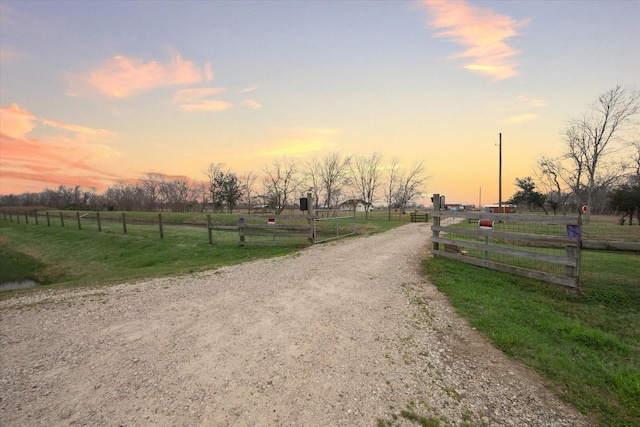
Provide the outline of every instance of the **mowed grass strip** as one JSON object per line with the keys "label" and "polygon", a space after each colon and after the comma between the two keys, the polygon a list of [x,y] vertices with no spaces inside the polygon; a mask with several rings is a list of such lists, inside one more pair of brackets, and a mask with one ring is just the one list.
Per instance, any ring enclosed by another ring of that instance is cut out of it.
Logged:
{"label": "mowed grass strip", "polygon": [[[115,283],[149,277],[156,277],[202,271],[252,260],[289,254],[302,248],[305,240],[300,238],[301,246],[239,246],[238,232],[213,230],[213,245],[209,245],[206,224],[206,214],[188,213],[163,213],[164,238],[160,239],[157,213],[125,212],[127,233],[123,229],[121,212],[100,213],[102,231],[98,232],[96,212],[80,212],[82,229],[78,229],[76,211],[63,211],[65,227],[61,226],[59,211],[50,211],[50,226],[47,226],[46,216],[41,211],[39,224],[4,220],[0,220],[0,283],[27,280],[33,280],[43,285],[58,286],[70,286]],[[364,214],[359,214],[355,220],[356,235],[364,235],[382,232],[406,224],[402,221],[388,221],[380,218],[364,220]],[[213,225],[237,225],[238,214],[211,214]],[[185,225],[198,225],[202,227],[189,227]]]}
{"label": "mowed grass strip", "polygon": [[[197,272],[256,259],[284,255],[299,249],[298,247],[239,247],[237,232],[214,231],[214,244],[209,246],[206,228],[171,227],[165,230],[164,238],[160,240],[158,226],[127,225],[127,234],[116,224],[105,224],[102,232],[85,226],[79,231],[72,222],[65,227],[27,224],[18,224],[0,221],[0,245],[3,261],[7,263],[0,271],[0,282],[30,279],[42,284],[66,286],[111,283],[143,278]],[[21,264],[20,271],[15,271]]]}
{"label": "mowed grass strip", "polygon": [[567,295],[561,287],[474,266],[437,256],[423,262],[424,271],[430,279],[447,297],[456,310],[503,352],[535,370],[548,380],[549,387],[562,399],[568,402],[602,426],[640,426],[640,280],[640,264],[637,257],[584,253],[582,259],[582,295],[575,296]]}

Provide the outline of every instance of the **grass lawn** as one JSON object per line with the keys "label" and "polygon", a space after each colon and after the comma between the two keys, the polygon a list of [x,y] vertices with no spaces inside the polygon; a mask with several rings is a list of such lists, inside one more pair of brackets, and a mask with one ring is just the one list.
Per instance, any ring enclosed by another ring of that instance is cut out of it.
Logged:
{"label": "grass lawn", "polygon": [[284,255],[299,249],[299,247],[239,247],[237,233],[214,231],[214,244],[209,246],[206,229],[172,228],[165,230],[164,239],[160,239],[157,227],[149,226],[127,225],[127,235],[115,224],[104,226],[102,233],[84,226],[81,231],[70,224],[64,228],[57,226],[12,224],[0,220],[0,252],[3,262],[0,269],[0,282],[30,279],[45,285],[77,285],[111,283],[149,277],[196,272],[255,259]]}
{"label": "grass lawn", "polygon": [[[538,372],[549,381],[549,387],[564,400],[572,404],[581,412],[593,418],[601,426],[640,426],[640,280],[640,263],[636,257],[626,257],[613,254],[591,254],[584,252],[583,257],[583,271],[581,285],[584,295],[568,296],[561,287],[474,266],[437,256],[423,262],[424,271],[430,279],[447,297],[456,310],[489,339],[499,349]],[[590,256],[599,257],[591,261]]]}
{"label": "grass lawn", "polygon": [[[61,227],[60,211],[50,211],[50,226],[48,226],[44,212],[40,212],[38,226],[32,216],[26,223],[23,215],[19,224],[14,214],[13,221],[0,219],[0,283],[28,280],[51,286],[69,286],[113,283],[144,278],[196,272],[257,259],[284,255],[299,250],[303,245],[263,247],[255,246],[241,247],[238,243],[238,232],[213,230],[213,245],[209,245],[206,224],[206,214],[163,213],[164,238],[160,239],[157,213],[126,212],[127,234],[123,232],[121,212],[100,213],[102,231],[98,232],[95,212],[80,212],[82,229],[78,229],[76,212],[63,211],[65,227]],[[356,233],[362,235],[381,232],[400,225],[405,222],[358,218],[355,223]],[[212,223],[219,225],[237,225],[238,215],[211,214]],[[200,229],[183,225],[202,225]]]}

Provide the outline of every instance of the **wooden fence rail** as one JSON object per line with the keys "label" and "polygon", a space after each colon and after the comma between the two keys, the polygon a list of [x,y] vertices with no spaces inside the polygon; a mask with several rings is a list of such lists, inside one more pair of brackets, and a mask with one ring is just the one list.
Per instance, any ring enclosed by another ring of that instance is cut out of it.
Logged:
{"label": "wooden fence rail", "polygon": [[242,215],[239,219],[238,225],[239,243],[242,246],[257,245],[280,245],[313,244],[313,218],[305,216],[273,215]]}
{"label": "wooden fence rail", "polygon": [[[575,290],[579,288],[581,222],[579,217],[554,217],[512,214],[494,214],[479,212],[460,212],[440,211],[439,196],[434,195],[434,207],[432,233],[433,253],[467,263],[561,285]],[[560,272],[553,268],[547,268],[548,265],[560,266]],[[519,264],[527,263],[526,268]],[[538,251],[542,247],[544,251]]]}

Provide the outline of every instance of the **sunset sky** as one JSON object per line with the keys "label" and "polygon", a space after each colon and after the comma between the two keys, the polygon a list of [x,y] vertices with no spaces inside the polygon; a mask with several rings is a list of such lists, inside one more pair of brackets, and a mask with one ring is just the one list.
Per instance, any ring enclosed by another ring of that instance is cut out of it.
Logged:
{"label": "sunset sky", "polygon": [[562,148],[561,133],[570,118],[580,116],[598,95],[618,85],[640,87],[640,1],[254,1],[155,2],[151,1],[1,1],[0,13],[0,194],[37,192],[63,184],[96,187],[100,192],[119,180],[130,181],[152,172],[201,180],[207,179],[202,171],[211,163],[223,163],[238,175],[250,171],[261,175],[264,166],[284,157],[302,161],[334,152],[354,155],[380,153],[387,162],[397,156],[407,170],[415,161],[425,160],[428,179],[426,192],[445,194],[448,202],[470,203],[483,204],[498,202],[498,134],[503,138],[503,201],[514,193],[514,179],[533,175],[533,166],[540,155],[556,156]]}

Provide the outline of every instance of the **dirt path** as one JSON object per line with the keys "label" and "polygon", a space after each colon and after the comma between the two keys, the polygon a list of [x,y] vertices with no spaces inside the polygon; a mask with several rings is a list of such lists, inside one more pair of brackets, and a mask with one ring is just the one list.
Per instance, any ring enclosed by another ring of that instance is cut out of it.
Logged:
{"label": "dirt path", "polygon": [[[493,349],[453,311],[444,298],[418,272],[430,232],[427,224],[410,224],[381,235],[353,239],[312,247],[292,256],[243,264],[197,275],[90,289],[41,292],[25,297],[0,301],[0,424],[8,426],[56,426],[79,425],[135,426],[144,425],[187,426],[375,426],[379,420],[390,421],[408,407],[418,415],[440,419],[441,425],[494,425],[581,426],[589,423],[550,394],[536,377]],[[392,425],[416,425],[401,416]]]}

